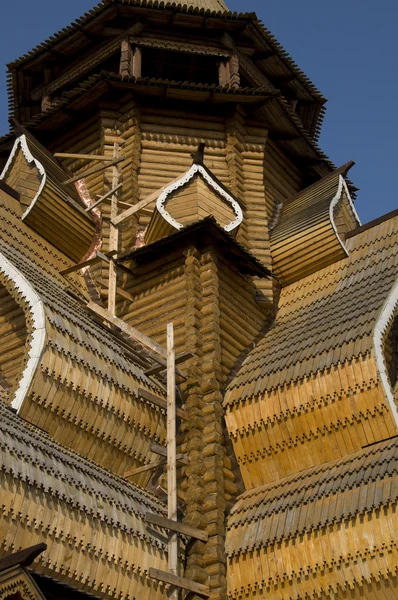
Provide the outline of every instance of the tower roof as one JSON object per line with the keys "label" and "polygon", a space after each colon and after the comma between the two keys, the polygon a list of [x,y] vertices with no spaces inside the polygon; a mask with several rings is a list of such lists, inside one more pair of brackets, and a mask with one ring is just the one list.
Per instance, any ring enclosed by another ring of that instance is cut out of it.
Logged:
{"label": "tower roof", "polygon": [[197,7],[199,8],[208,9],[212,11],[227,11],[228,7],[223,0],[187,0],[186,3],[189,6]]}

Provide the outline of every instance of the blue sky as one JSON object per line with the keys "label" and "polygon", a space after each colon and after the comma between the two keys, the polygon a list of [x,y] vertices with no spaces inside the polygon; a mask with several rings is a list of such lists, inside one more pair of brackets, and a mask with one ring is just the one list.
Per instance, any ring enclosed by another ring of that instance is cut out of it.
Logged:
{"label": "blue sky", "polygon": [[[396,24],[398,17],[398,4],[393,0],[334,0],[330,3],[319,0],[226,0],[231,11],[255,11],[313,82],[329,100],[320,146],[337,166],[354,159],[356,163],[349,176],[360,189],[356,203],[362,221],[366,222],[398,207],[396,184],[398,116],[395,104],[398,94],[398,83],[396,63],[398,55],[398,37],[396,33]],[[20,0],[2,5],[2,33],[0,39],[0,63],[4,65],[27,51],[92,7],[96,0],[69,0],[65,3],[58,0]],[[0,83],[0,135],[8,131],[5,85],[5,67],[2,68]]]}

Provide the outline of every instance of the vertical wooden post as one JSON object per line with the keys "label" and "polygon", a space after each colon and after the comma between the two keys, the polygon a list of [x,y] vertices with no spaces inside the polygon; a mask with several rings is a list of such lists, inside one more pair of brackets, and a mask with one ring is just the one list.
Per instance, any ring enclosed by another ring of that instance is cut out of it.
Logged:
{"label": "vertical wooden post", "polygon": [[[167,469],[168,491],[168,518],[177,522],[177,488],[176,465],[176,404],[175,381],[175,361],[174,332],[173,323],[167,325]],[[168,556],[168,568],[169,572],[175,575],[179,575],[178,570],[178,536],[176,532],[169,531]],[[178,600],[179,596],[179,591],[175,587],[169,597],[172,600]]]}
{"label": "vertical wooden post", "polygon": [[230,70],[229,61],[223,61],[221,62],[220,62],[218,67],[219,73],[219,85],[224,86],[230,84]]}
{"label": "vertical wooden post", "polygon": [[137,78],[141,77],[142,75],[142,49],[138,47],[135,47],[132,52],[132,75]]}
{"label": "vertical wooden post", "polygon": [[229,63],[230,75],[230,82],[231,86],[236,88],[240,86],[240,79],[239,60],[238,56],[235,54],[233,54],[230,59]]}
{"label": "vertical wooden post", "polygon": [[123,40],[121,44],[120,70],[119,71],[121,76],[130,77],[132,73],[133,55],[131,45],[128,38]]}
{"label": "vertical wooden post", "polygon": [[[116,299],[117,277],[115,263],[111,260],[109,266],[109,277],[108,300],[108,311],[115,317],[116,305]],[[110,228],[109,251],[118,251],[119,235],[119,229],[112,224],[112,219],[116,218],[118,210],[117,191],[111,196],[111,221]],[[119,183],[119,172],[118,165],[113,166],[112,188],[116,188]],[[115,142],[114,147],[113,156],[114,160],[119,158],[119,144]]]}

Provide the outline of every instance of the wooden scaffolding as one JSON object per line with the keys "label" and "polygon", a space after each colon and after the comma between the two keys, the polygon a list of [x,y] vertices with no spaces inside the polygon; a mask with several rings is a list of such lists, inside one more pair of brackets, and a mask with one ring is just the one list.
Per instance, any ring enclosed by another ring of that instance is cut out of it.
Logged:
{"label": "wooden scaffolding", "polygon": [[[124,477],[130,477],[143,471],[155,469],[165,463],[167,470],[167,485],[168,513],[167,518],[151,513],[146,513],[145,520],[147,524],[156,526],[168,531],[168,572],[149,568],[149,577],[169,585],[169,599],[180,600],[182,590],[187,592],[186,599],[195,594],[207,598],[210,594],[210,587],[180,576],[179,553],[179,536],[207,542],[209,537],[206,532],[179,521],[177,511],[177,462],[187,464],[188,460],[187,456],[177,453],[177,419],[187,420],[187,415],[183,409],[176,407],[176,375],[185,376],[176,366],[192,357],[190,353],[175,354],[174,335],[174,327],[171,322],[167,327],[167,343],[166,348],[120,319],[116,317],[116,294],[129,295],[117,287],[116,263],[119,244],[119,225],[154,201],[153,194],[135,205],[130,205],[119,200],[118,195],[122,186],[119,165],[124,159],[120,154],[120,145],[115,142],[112,161],[108,156],[64,153],[54,154],[58,158],[77,158],[89,161],[99,161],[101,164],[69,179],[64,183],[73,183],[101,170],[112,167],[112,188],[86,208],[86,213],[91,211],[107,200],[111,201],[109,247],[107,252],[98,252],[91,258],[61,271],[64,276],[101,262],[109,264],[108,305],[106,309],[91,301],[87,305],[88,309],[109,324],[115,326],[133,340],[144,346],[155,364],[146,373],[149,377],[165,371],[167,379],[167,401],[143,389],[139,389],[139,395],[159,407],[166,410],[167,418],[167,444],[165,448],[156,444],[151,444],[151,451],[162,457],[161,461],[143,466],[125,473]],[[120,207],[126,208],[123,212],[118,214]]]}

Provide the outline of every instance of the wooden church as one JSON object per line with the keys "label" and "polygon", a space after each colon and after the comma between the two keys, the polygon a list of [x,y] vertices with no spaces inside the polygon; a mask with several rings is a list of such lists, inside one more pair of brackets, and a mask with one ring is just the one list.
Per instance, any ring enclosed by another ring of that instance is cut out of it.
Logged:
{"label": "wooden church", "polygon": [[347,176],[353,162],[336,168],[317,146],[326,100],[253,13],[231,13],[223,0],[188,0],[183,4],[154,0],[106,0],[7,67],[11,132],[0,139],[0,600],[148,600],[185,599],[236,600],[264,598],[271,600],[395,600],[398,596],[397,506],[398,408],[398,210],[363,226],[354,207],[356,189]]}

